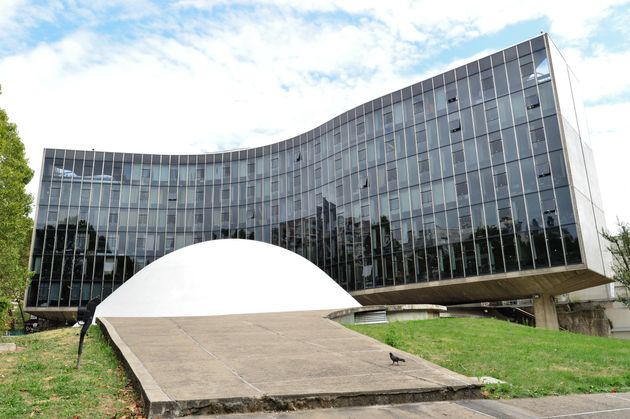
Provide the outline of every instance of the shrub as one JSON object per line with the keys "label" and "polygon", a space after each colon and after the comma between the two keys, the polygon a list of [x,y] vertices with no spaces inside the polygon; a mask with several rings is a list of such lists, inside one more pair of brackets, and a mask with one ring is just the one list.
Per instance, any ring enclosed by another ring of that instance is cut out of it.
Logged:
{"label": "shrub", "polygon": [[395,348],[400,349],[402,344],[404,340],[398,330],[394,327],[389,327],[391,328],[388,328],[384,339],[384,343]]}
{"label": "shrub", "polygon": [[10,307],[11,309],[11,304],[10,300],[4,297],[0,297],[0,335],[4,335],[4,334],[9,328],[9,318],[10,320],[9,312]]}

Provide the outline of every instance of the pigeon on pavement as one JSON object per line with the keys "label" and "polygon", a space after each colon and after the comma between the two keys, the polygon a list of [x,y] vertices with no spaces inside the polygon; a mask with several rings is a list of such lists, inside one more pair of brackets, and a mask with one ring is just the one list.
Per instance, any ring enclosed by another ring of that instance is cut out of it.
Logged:
{"label": "pigeon on pavement", "polygon": [[390,352],[389,354],[390,358],[392,361],[392,365],[399,365],[399,362],[406,362],[405,359],[399,357]]}

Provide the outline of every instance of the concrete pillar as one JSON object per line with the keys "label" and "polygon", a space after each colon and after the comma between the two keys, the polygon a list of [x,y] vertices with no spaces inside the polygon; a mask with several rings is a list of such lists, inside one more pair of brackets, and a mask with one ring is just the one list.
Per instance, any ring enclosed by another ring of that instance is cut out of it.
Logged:
{"label": "concrete pillar", "polygon": [[551,294],[538,294],[533,297],[535,319],[537,328],[543,328],[553,330],[559,330],[558,318],[554,298]]}

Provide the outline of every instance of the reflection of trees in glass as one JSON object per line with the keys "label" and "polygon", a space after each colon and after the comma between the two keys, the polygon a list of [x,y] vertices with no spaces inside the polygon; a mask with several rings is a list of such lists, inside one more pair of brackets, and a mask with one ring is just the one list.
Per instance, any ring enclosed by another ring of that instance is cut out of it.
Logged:
{"label": "reflection of trees in glass", "polygon": [[402,245],[400,241],[397,237],[392,236],[392,242],[393,252],[400,252],[402,249]]}
{"label": "reflection of trees in glass", "polygon": [[381,241],[382,253],[387,254],[391,252],[391,239],[390,222],[386,216],[381,216]]}
{"label": "reflection of trees in glass", "polygon": [[[483,238],[487,237],[486,236],[486,231],[485,227],[477,227],[474,231],[474,235],[476,239]],[[472,239],[472,236],[470,236],[470,239]]]}
{"label": "reflection of trees in glass", "polygon": [[[35,255],[43,251],[41,266],[41,276],[34,279],[34,283],[29,290],[29,300],[35,297],[39,285],[39,278],[42,278],[39,300],[41,304],[45,304],[46,297],[42,298],[47,292],[49,278],[54,283],[61,283],[61,294],[56,293],[50,296],[51,302],[55,304],[60,294],[61,306],[75,305],[79,303],[79,293],[82,281],[84,289],[81,293],[80,304],[84,304],[88,299],[97,296],[104,298],[134,274],[135,256],[115,256],[115,243],[107,239],[107,233],[98,234],[93,225],[82,219],[73,216],[62,220],[56,224],[48,224],[45,228],[36,230]],[[101,277],[105,280],[102,288],[91,287],[93,274],[97,284]],[[44,243],[43,249],[37,249],[38,243]],[[63,259],[63,268],[60,264]]]}
{"label": "reflection of trees in glass", "polygon": [[[579,240],[578,239],[575,231],[571,232],[568,228],[562,228],[562,234],[565,246],[567,263],[569,264],[576,263],[580,263],[581,259],[579,244]],[[575,229],[574,225],[572,229]]]}

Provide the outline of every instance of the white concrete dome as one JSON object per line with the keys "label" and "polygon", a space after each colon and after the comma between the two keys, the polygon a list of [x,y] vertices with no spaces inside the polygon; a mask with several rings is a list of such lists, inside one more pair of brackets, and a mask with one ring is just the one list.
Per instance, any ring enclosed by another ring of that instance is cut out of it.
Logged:
{"label": "white concrete dome", "polygon": [[291,251],[269,244],[252,240],[224,239],[204,242],[183,248],[164,256],[141,270],[128,280],[98,306],[95,317],[176,317],[334,309],[360,307],[359,303],[313,263]]}

